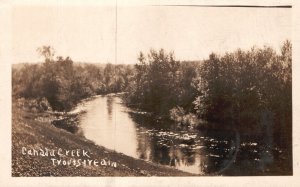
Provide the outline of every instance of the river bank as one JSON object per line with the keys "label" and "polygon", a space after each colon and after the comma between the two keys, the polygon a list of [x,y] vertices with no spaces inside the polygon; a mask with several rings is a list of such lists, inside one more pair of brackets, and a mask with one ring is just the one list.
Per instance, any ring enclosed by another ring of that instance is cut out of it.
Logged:
{"label": "river bank", "polygon": [[[68,112],[57,112],[50,110],[43,110],[36,101],[20,100],[13,100],[12,141],[12,176],[189,176],[191,172],[200,175],[290,175],[292,171],[290,165],[292,160],[287,151],[271,145],[273,138],[269,137],[261,140],[252,136],[247,137],[244,135],[222,130],[212,130],[206,127],[201,130],[179,127],[175,124],[171,125],[162,120],[158,120],[152,116],[140,111],[135,111],[124,106],[120,98],[113,95],[91,97],[82,101],[72,110]],[[117,119],[123,119],[120,121],[112,121]],[[115,124],[119,124],[116,128]]]}
{"label": "river bank", "polygon": [[[13,100],[12,113],[12,176],[100,176],[191,176],[192,174],[174,169],[174,168],[163,166],[127,156],[121,153],[117,153],[96,144],[82,136],[71,133],[63,129],[57,128],[50,122],[57,118],[53,112],[42,112],[30,110],[26,110]],[[58,154],[45,156],[45,151],[41,155],[42,150],[48,150],[68,152],[70,154]],[[75,150],[82,150],[86,151],[86,155],[81,155],[71,154]],[[82,164],[79,166],[73,163],[72,159]],[[58,166],[58,160],[62,163]],[[39,152],[35,154],[34,150]],[[83,163],[86,159],[86,164]]]}

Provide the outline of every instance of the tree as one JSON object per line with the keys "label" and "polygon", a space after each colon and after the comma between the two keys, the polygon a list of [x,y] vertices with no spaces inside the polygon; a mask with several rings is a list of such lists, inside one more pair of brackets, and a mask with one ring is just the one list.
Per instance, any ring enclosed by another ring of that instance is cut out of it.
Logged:
{"label": "tree", "polygon": [[54,47],[48,46],[43,46],[38,48],[37,49],[37,53],[38,51],[39,55],[45,58],[45,62],[52,62],[55,54],[55,52],[53,48]]}
{"label": "tree", "polygon": [[[191,82],[196,74],[195,72],[197,68],[187,65],[181,66],[180,62],[175,60],[173,52],[167,53],[162,49],[158,51],[152,50],[148,53],[147,57],[141,52],[138,57],[139,63],[135,65],[135,73],[128,87],[129,89],[125,100],[132,105],[135,105],[142,109],[153,112],[159,115],[168,115],[170,110],[178,105],[182,105],[186,107],[190,106],[193,94],[188,94],[185,89],[193,90]],[[190,101],[190,104],[186,103]]]}

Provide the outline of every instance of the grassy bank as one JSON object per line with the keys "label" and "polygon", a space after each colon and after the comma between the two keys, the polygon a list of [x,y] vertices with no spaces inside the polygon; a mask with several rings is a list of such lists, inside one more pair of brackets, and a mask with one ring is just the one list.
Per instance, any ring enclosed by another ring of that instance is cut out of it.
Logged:
{"label": "grassy bank", "polygon": [[[34,111],[20,107],[15,101],[13,101],[12,132],[12,176],[97,176],[190,176],[191,174],[177,170],[173,168],[167,167],[137,159],[109,150],[101,146],[96,145],[79,134],[73,134],[63,129],[57,128],[50,123],[55,117],[53,113],[47,112],[42,112]],[[62,165],[63,161],[68,161],[71,159],[75,159],[99,161],[99,165],[84,165],[82,161],[80,166],[71,164],[69,165]],[[29,150],[45,150],[47,149],[56,151],[61,150],[65,154],[50,156],[35,155]],[[79,155],[71,155],[71,150],[84,150],[88,155],[88,157],[83,154]],[[59,166],[57,162],[55,163],[50,159],[63,160]],[[108,163],[114,163],[115,161],[116,165],[111,165]],[[65,153],[70,150],[69,154]],[[102,165],[103,162],[107,163]]]}

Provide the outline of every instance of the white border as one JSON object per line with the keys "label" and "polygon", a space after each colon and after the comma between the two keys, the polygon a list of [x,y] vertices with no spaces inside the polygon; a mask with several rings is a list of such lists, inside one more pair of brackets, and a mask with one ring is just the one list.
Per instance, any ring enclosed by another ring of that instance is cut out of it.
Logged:
{"label": "white border", "polygon": [[[0,178],[0,186],[92,186],[177,186],[299,186],[300,182],[299,178],[300,170],[299,160],[300,156],[299,147],[300,137],[299,124],[300,118],[299,113],[300,101],[298,98],[300,77],[299,76],[300,69],[299,68],[300,50],[299,46],[300,40],[299,36],[300,28],[299,14],[300,12],[299,3],[295,1],[291,3],[291,0],[261,0],[243,1],[242,4],[255,5],[288,5],[292,4],[293,18],[293,35],[292,39],[293,49],[293,153],[293,176],[259,177],[11,177],[11,49],[11,7],[15,5],[30,5],[35,4],[42,5],[64,5],[68,4],[77,5],[113,5],[116,1],[78,0],[69,1],[65,0],[43,1],[39,0],[7,1],[0,1],[0,25],[1,29],[0,34],[0,127]],[[198,1],[181,1],[177,0],[169,1],[145,0],[141,1],[135,0],[130,1],[128,0],[122,1],[118,0],[118,4],[125,5],[133,4],[138,5],[142,4],[146,5],[161,4],[204,4],[229,5],[242,3],[237,0],[227,1],[207,1],[202,0]]]}

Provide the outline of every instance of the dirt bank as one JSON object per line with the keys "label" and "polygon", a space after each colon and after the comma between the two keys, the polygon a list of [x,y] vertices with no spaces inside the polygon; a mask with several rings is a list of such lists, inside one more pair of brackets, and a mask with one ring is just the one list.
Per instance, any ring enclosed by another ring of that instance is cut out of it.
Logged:
{"label": "dirt bank", "polygon": [[[190,176],[191,174],[177,170],[173,168],[151,163],[145,161],[132,158],[97,145],[81,136],[73,134],[63,129],[57,128],[50,123],[54,118],[53,114],[46,112],[32,112],[19,107],[13,101],[12,132],[12,176]],[[49,150],[49,154],[46,155],[46,150]],[[50,154],[53,150],[53,155]]]}

